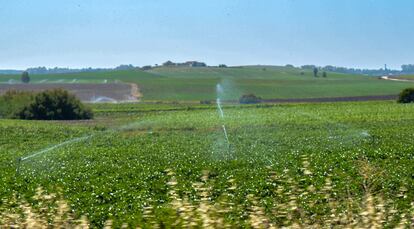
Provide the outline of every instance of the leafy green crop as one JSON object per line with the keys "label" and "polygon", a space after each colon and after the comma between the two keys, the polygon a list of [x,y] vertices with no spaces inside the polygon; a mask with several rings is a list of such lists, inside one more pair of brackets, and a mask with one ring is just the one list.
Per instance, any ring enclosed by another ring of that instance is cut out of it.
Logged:
{"label": "leafy green crop", "polygon": [[[310,181],[315,188],[322,188],[328,175],[332,180],[333,197],[339,200],[349,198],[360,199],[367,191],[395,199],[402,186],[407,189],[407,197],[394,200],[398,210],[408,209],[414,197],[414,147],[413,143],[414,106],[385,102],[368,102],[364,103],[346,103],[228,106],[224,107],[224,120],[220,119],[214,106],[207,105],[174,109],[166,105],[157,109],[157,105],[96,105],[96,120],[81,122],[45,122],[0,120],[0,199],[11,195],[15,191],[26,197],[33,196],[37,187],[43,187],[51,192],[61,190],[76,215],[86,215],[94,226],[102,226],[107,219],[134,222],[142,216],[144,206],[156,205],[155,213],[163,218],[163,208],[168,200],[168,188],[166,184],[170,179],[165,172],[168,168],[175,172],[178,194],[196,198],[192,183],[199,182],[202,171],[208,170],[213,192],[211,196],[212,201],[227,192],[228,180],[233,178],[237,189],[232,192],[231,201],[245,207],[246,196],[252,194],[260,198],[263,206],[270,206],[277,200],[272,198],[268,181],[269,170],[292,177],[297,183],[303,182],[302,157],[308,158],[312,174]],[[64,146],[22,162],[19,177],[15,172],[17,159],[66,140],[91,135],[89,139]],[[237,222],[243,215],[244,209],[236,209],[227,216]],[[221,127],[222,123],[226,125],[229,136],[230,148],[226,145]],[[312,209],[315,213],[324,209]]]}

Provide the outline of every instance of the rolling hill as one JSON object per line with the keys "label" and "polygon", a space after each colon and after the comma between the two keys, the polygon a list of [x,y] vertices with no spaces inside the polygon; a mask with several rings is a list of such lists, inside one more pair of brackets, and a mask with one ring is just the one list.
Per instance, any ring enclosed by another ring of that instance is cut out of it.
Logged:
{"label": "rolling hill", "polygon": [[[32,83],[111,83],[119,81],[137,83],[146,101],[162,100],[175,101],[189,101],[212,100],[216,98],[216,85],[221,84],[224,89],[223,99],[238,99],[242,94],[253,93],[265,99],[316,98],[361,96],[384,95],[397,95],[403,88],[414,86],[414,83],[406,82],[393,82],[367,76],[335,73],[328,72],[328,78],[319,77],[315,78],[312,72],[290,67],[264,66],[244,66],[227,68],[207,67],[198,68],[184,67],[158,67],[148,71],[135,70],[89,73],[31,75]],[[0,75],[0,83],[18,83],[20,75]]]}

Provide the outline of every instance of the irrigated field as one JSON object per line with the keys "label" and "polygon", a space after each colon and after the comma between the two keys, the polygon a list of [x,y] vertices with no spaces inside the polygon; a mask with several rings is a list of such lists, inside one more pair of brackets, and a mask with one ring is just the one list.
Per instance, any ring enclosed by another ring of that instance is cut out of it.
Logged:
{"label": "irrigated field", "polygon": [[[224,118],[220,118],[216,106],[154,105],[137,104],[95,105],[96,119],[92,121],[72,122],[53,122],[0,120],[0,200],[0,208],[11,208],[7,205],[13,193],[20,194],[16,198],[24,197],[36,206],[43,203],[31,198],[39,185],[49,192],[62,193],[76,217],[87,216],[93,226],[102,226],[106,220],[113,219],[115,225],[120,226],[120,221],[134,225],[156,222],[160,225],[184,225],[191,217],[192,211],[202,217],[213,213],[223,217],[224,222],[241,226],[265,219],[276,225],[292,225],[287,222],[345,224],[347,216],[354,214],[363,220],[377,217],[376,210],[368,209],[368,213],[360,212],[362,208],[384,202],[382,206],[393,207],[400,216],[403,212],[409,217],[410,205],[414,199],[414,147],[413,142],[414,106],[397,104],[393,102],[366,102],[358,103],[268,105],[223,107]],[[20,162],[20,172],[16,175],[17,158],[29,156],[46,148],[53,149]],[[49,148],[68,140],[88,136],[58,148]],[[391,225],[402,218],[386,218],[384,225]],[[223,123],[227,129],[229,145],[226,140],[222,128]],[[387,210],[383,215],[398,215]],[[175,222],[177,213],[184,218]],[[209,223],[200,218],[199,224]],[[344,221],[333,221],[344,216]],[[370,202],[373,195],[375,204]],[[368,203],[362,206],[358,203]]]}
{"label": "irrigated field", "polygon": [[[146,72],[137,70],[125,71],[68,74],[50,75],[32,75],[34,83],[45,83],[59,81],[67,83],[75,82],[84,83],[98,83],[119,81],[135,83],[139,85],[144,101],[157,101],[161,100],[176,101],[190,101],[211,100],[216,99],[215,88],[217,83],[221,83],[226,89],[225,99],[237,100],[242,94],[253,93],[265,99],[286,99],[368,96],[389,95],[397,95],[401,90],[414,84],[410,82],[401,82],[382,80],[372,77],[357,75],[350,75],[334,73],[329,73],[327,78],[320,77],[314,78],[310,70],[301,75],[302,70],[295,68],[267,66],[247,66],[231,68],[219,68],[211,67],[205,68],[167,67],[158,67]],[[11,75],[2,75],[0,79],[5,84],[19,82],[19,76]]]}

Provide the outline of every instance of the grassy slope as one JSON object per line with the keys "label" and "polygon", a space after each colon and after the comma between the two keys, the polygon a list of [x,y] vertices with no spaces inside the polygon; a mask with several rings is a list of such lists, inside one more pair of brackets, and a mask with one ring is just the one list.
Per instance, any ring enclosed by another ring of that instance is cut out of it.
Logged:
{"label": "grassy slope", "polygon": [[[408,188],[408,198],[397,200],[406,204],[414,198],[413,167],[413,156],[412,131],[414,106],[385,102],[369,102],[364,103],[347,103],[265,106],[224,107],[225,119],[220,120],[213,105],[210,109],[152,112],[139,112],[140,107],[147,109],[149,105],[120,105],[122,110],[129,106],[136,111],[114,114],[98,112],[97,120],[87,128],[84,123],[20,121],[0,120],[0,132],[1,136],[0,153],[0,198],[10,195],[13,189],[30,197],[39,184],[52,192],[60,188],[77,214],[87,214],[93,224],[102,226],[102,222],[109,217],[136,222],[134,218],[142,213],[142,208],[148,204],[163,205],[166,200],[168,175],[163,171],[169,167],[174,170],[179,183],[178,190],[191,194],[191,183],[199,181],[203,170],[209,170],[213,175],[214,196],[225,193],[229,178],[234,178],[237,186],[231,201],[244,204],[247,193],[265,198],[273,187],[268,186],[266,165],[279,174],[286,168],[297,183],[304,177],[301,171],[302,155],[307,155],[311,163],[313,184],[317,189],[322,187],[327,174],[331,175],[336,199],[361,198],[363,194],[362,182],[365,176],[382,178],[368,180],[371,191],[392,198],[398,194],[400,186]],[[18,156],[26,156],[35,151],[74,137],[97,132],[93,125],[108,125],[109,120],[114,127],[114,122],[130,124],[118,131],[99,133],[89,141],[61,148],[23,163],[20,177],[15,181],[15,162]],[[228,152],[221,128],[222,121],[226,124],[232,146]],[[363,172],[363,163],[369,163],[369,174]],[[107,110],[117,109],[118,105],[108,105]],[[265,203],[271,206],[272,198],[268,198]],[[98,105],[101,111],[105,110],[104,105]]]}
{"label": "grassy slope", "polygon": [[397,76],[394,78],[399,78],[408,79],[412,80],[410,79],[414,80],[414,75],[403,75],[401,76]]}
{"label": "grassy slope", "polygon": [[201,91],[203,96],[210,96],[209,100],[215,98],[215,85],[219,83],[223,84],[225,91],[227,91],[227,98],[232,99],[238,98],[242,93],[253,93],[266,99],[277,98],[295,98],[356,96],[375,95],[396,94],[411,83],[382,81],[375,78],[357,75],[349,75],[334,73],[328,73],[328,78],[313,78],[311,72],[306,72],[304,76],[300,75],[300,70],[281,67],[266,67],[265,71],[260,67],[245,67],[243,68],[229,68],[225,69],[211,68],[198,69],[190,68],[160,68],[152,70],[152,73],[176,79],[176,90],[180,90],[181,94],[177,95],[178,99],[199,99],[199,97],[194,97],[194,92]]}
{"label": "grassy slope", "polygon": [[[44,79],[64,80],[70,83],[74,78],[81,82],[102,82],[107,79],[109,83],[118,80],[138,83],[144,95],[144,100],[211,100],[216,98],[216,84],[221,83],[225,92],[224,99],[236,99],[245,93],[253,93],[266,99],[279,98],[306,98],[356,96],[377,95],[396,94],[404,88],[414,85],[410,83],[379,80],[375,78],[357,75],[349,75],[334,73],[328,73],[328,78],[312,78],[312,73],[308,71],[302,76],[299,69],[280,67],[252,67],[233,68],[156,68],[148,72],[136,71],[125,71],[94,73],[87,73],[52,75],[32,75],[33,82],[38,82]],[[6,82],[10,79],[18,80],[19,76],[0,75],[0,82]]]}

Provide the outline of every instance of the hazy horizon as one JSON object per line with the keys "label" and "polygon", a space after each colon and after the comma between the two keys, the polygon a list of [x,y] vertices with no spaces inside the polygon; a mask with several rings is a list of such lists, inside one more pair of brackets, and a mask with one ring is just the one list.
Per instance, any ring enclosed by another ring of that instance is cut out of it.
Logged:
{"label": "hazy horizon", "polygon": [[292,64],[296,66],[311,64],[321,66],[330,65],[357,68],[380,69],[386,64],[392,69],[399,69],[402,64],[414,63],[414,51],[411,43],[414,37],[414,31],[410,29],[414,16],[411,12],[414,8],[414,2],[403,0],[394,1],[380,0],[355,0],[343,1],[317,0],[313,1],[297,0],[264,0],[259,2],[248,0],[210,1],[196,2],[187,0],[167,1],[135,1],[129,0],[115,1],[81,0],[55,1],[49,0],[31,1],[27,0],[15,1],[0,0],[0,21],[2,35],[0,39],[0,69],[25,69],[38,66],[80,68],[86,67],[101,68],[114,67],[121,64],[131,64],[137,66],[160,64],[168,60],[179,62],[190,60],[203,61],[210,65],[226,64],[234,66],[241,65],[279,65]]}

